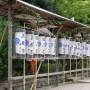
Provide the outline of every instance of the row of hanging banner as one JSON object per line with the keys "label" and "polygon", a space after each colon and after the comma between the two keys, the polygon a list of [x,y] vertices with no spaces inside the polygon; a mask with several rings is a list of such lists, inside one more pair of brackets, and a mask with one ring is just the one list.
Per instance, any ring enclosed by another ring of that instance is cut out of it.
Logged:
{"label": "row of hanging banner", "polygon": [[64,54],[69,55],[73,56],[72,55],[80,57],[85,56],[90,56],[90,44],[85,43],[87,42],[84,42],[80,43],[82,42],[71,41],[68,39],[63,38],[59,39],[59,54]]}
{"label": "row of hanging banner", "polygon": [[16,44],[15,42],[16,48],[16,53],[19,54],[26,54],[30,55],[37,54],[46,55],[44,54],[51,55],[55,55],[56,53],[56,49],[55,51],[56,47],[56,38],[54,38],[42,36],[37,35],[33,34],[27,34],[24,32],[16,32],[15,35],[15,40]]}
{"label": "row of hanging banner", "polygon": [[[56,38],[52,37],[41,36],[33,34],[32,34],[27,33],[26,35],[26,32],[16,32],[15,35],[15,48],[16,48],[15,50],[16,54],[21,54],[26,55],[24,54],[32,55],[36,54],[45,55],[56,55],[56,51],[57,49],[56,50],[57,46],[56,48],[57,43],[56,45],[57,41]],[[88,44],[84,42],[80,43],[81,42],[70,41],[70,40],[65,38],[61,38],[60,40],[59,38],[58,47],[59,54],[71,55],[78,56],[80,57],[84,55],[86,56],[90,56],[90,44]]]}

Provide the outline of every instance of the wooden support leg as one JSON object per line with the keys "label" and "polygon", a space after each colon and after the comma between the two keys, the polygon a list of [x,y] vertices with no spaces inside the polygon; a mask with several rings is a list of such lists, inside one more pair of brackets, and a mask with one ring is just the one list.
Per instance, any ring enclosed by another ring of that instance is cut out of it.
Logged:
{"label": "wooden support leg", "polygon": [[70,58],[70,78],[71,76],[71,56]]}
{"label": "wooden support leg", "polygon": [[[60,71],[59,70],[59,60],[57,58],[56,63],[56,72]],[[58,85],[59,79],[57,74],[56,77],[56,85]]]}
{"label": "wooden support leg", "polygon": [[11,9],[11,4],[9,4],[8,11],[8,87],[9,85],[8,89],[11,90],[12,90],[13,85],[12,84],[12,22]]}
{"label": "wooden support leg", "polygon": [[84,76],[84,69],[83,71],[84,67],[84,63],[82,58],[82,80]]}
{"label": "wooden support leg", "polygon": [[49,65],[49,58],[48,60],[48,86],[50,84],[50,80],[49,73],[50,72]]}
{"label": "wooden support leg", "polygon": [[65,58],[63,61],[63,83],[65,83]]}
{"label": "wooden support leg", "polygon": [[87,79],[88,77],[89,67],[89,63],[87,58]]}
{"label": "wooden support leg", "polygon": [[76,60],[76,79],[77,77],[77,63],[78,65],[77,61],[77,57]]}
{"label": "wooden support leg", "polygon": [[25,90],[25,85],[26,81],[25,76],[25,60],[24,58],[23,65],[23,90]]}
{"label": "wooden support leg", "polygon": [[37,83],[37,81],[37,76],[39,72],[40,68],[42,64],[42,61],[41,61],[37,70],[34,76],[34,80],[32,85],[31,86],[30,90],[36,90],[36,88],[37,84],[36,85],[35,87],[35,83]]}
{"label": "wooden support leg", "polygon": [[[26,56],[25,55],[23,63],[23,90],[25,90],[25,86],[26,82],[25,75],[26,71],[25,70],[26,65],[25,64],[26,58],[25,60]],[[25,22],[24,24],[24,31],[25,29]]]}

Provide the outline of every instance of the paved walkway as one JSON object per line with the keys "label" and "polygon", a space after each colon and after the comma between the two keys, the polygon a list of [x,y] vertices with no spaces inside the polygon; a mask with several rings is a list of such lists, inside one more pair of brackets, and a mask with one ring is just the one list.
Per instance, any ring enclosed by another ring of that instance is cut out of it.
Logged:
{"label": "paved walkway", "polygon": [[70,84],[59,86],[54,88],[42,89],[43,90],[90,90],[90,83],[73,83],[75,84]]}

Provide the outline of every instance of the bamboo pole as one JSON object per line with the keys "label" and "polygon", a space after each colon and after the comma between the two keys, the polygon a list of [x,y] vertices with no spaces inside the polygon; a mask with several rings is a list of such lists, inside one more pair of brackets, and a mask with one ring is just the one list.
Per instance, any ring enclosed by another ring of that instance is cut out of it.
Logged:
{"label": "bamboo pole", "polygon": [[[39,72],[40,68],[42,64],[42,61],[40,63],[37,71],[34,77],[35,78],[35,76],[37,76]],[[31,88],[29,89],[32,90],[34,86],[34,83],[32,84]],[[34,82],[36,82],[34,81]],[[35,79],[34,79],[35,80]]]}
{"label": "bamboo pole", "polygon": [[23,79],[23,90],[25,90],[25,85],[26,81],[25,76],[25,60],[24,58],[23,65],[23,76],[24,74]]}
{"label": "bamboo pole", "polygon": [[[23,62],[23,90],[25,90],[25,82],[26,84],[25,74],[26,70],[25,72],[25,65],[26,67],[25,62],[26,54]],[[24,31],[25,29],[25,22],[24,24]]]}
{"label": "bamboo pole", "polygon": [[77,63],[78,65],[77,61],[77,57],[75,58],[76,60],[76,79],[77,77]]}
{"label": "bamboo pole", "polygon": [[[72,76],[71,73],[71,67],[72,55],[69,56],[70,60],[70,78]],[[70,42],[71,41],[71,37],[69,37]],[[71,55],[71,52],[70,53]]]}
{"label": "bamboo pole", "polygon": [[83,71],[84,65],[83,67],[84,63],[83,61],[84,59],[82,57],[81,61],[82,59],[82,80],[84,76],[84,69]]}
{"label": "bamboo pole", "polygon": [[88,71],[89,65],[89,60],[87,58],[87,77],[88,79],[89,69]]}
{"label": "bamboo pole", "polygon": [[65,83],[65,57],[64,55],[63,64],[63,83]]}
{"label": "bamboo pole", "polygon": [[8,7],[8,89],[11,90],[12,90],[13,85],[12,82],[12,17],[11,13],[12,11],[12,7],[10,6],[12,6],[10,2],[12,1],[9,0]]}
{"label": "bamboo pole", "polygon": [[70,57],[70,78],[71,76],[71,55]]}
{"label": "bamboo pole", "polygon": [[49,57],[48,59],[48,86],[50,83],[50,78],[49,74],[50,70],[49,65]]}
{"label": "bamboo pole", "polygon": [[[34,90],[36,90],[37,86],[37,72],[36,73],[35,77],[34,86]],[[36,71],[37,71],[37,58],[36,60]]]}

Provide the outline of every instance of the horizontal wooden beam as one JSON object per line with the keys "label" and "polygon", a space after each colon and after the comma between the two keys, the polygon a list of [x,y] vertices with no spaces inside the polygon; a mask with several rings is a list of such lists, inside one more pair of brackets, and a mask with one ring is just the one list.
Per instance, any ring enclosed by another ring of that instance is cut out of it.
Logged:
{"label": "horizontal wooden beam", "polygon": [[[61,75],[63,74],[63,72],[66,74],[67,74],[71,72],[72,73],[76,72],[76,70],[73,70],[69,71],[64,71],[58,72],[49,73],[50,76]],[[43,73],[45,74],[38,74],[38,78],[47,77],[48,75],[48,73]],[[19,80],[23,79],[23,76],[16,76],[18,77],[13,77],[12,81],[13,80]],[[33,78],[35,76],[33,75],[26,75],[25,79],[26,77],[26,79]],[[83,68],[83,71],[85,71],[90,70],[90,68]],[[77,72],[78,72],[82,71],[82,69],[77,69]]]}

